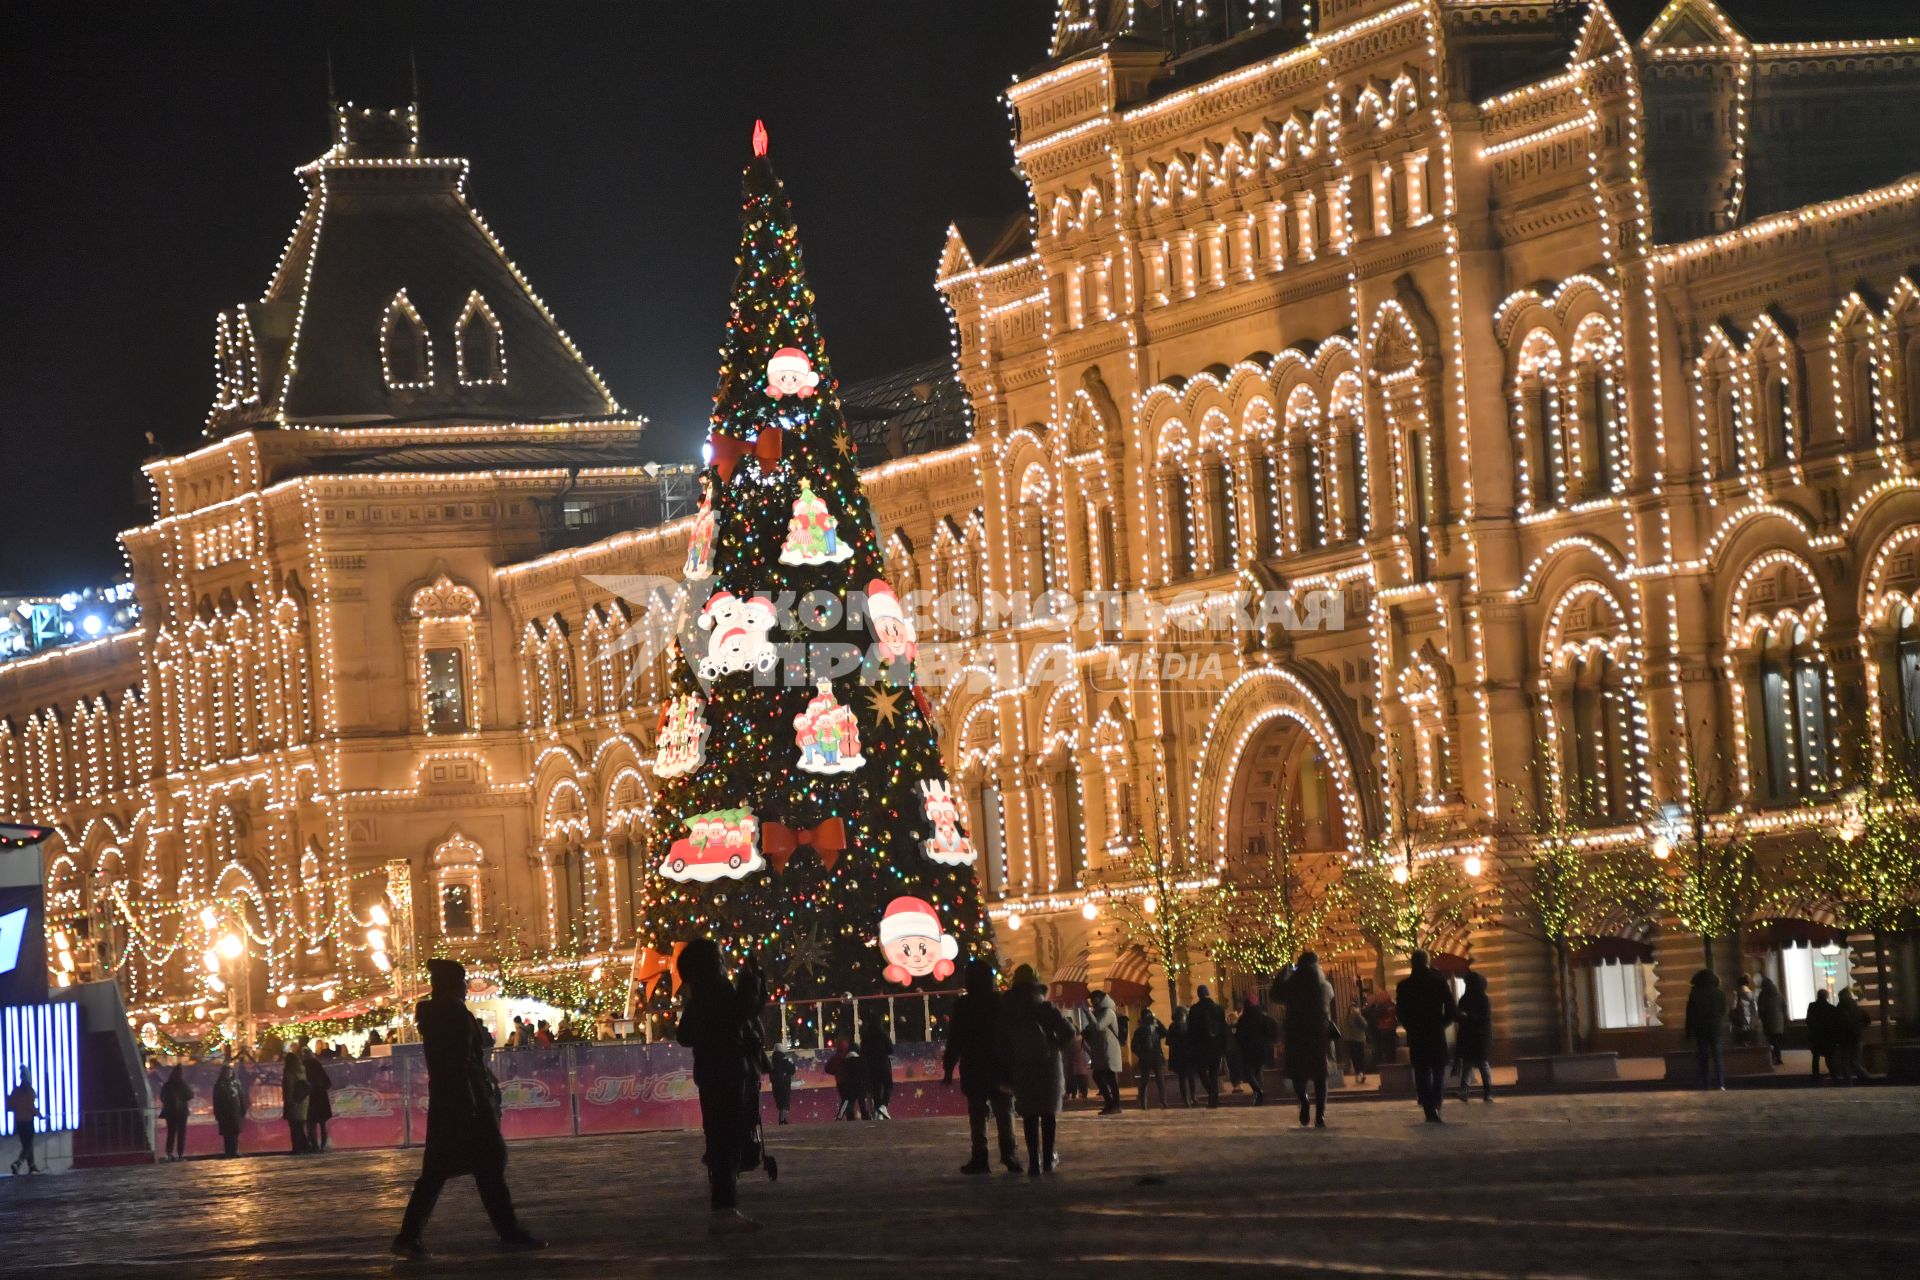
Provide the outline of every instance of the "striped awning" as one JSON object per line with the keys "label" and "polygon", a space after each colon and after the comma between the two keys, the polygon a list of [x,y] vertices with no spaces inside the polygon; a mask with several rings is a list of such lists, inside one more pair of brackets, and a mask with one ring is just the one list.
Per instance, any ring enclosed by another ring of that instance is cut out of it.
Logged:
{"label": "striped awning", "polygon": [[1116,1005],[1131,1006],[1148,1002],[1151,992],[1151,961],[1141,947],[1134,946],[1121,953],[1109,974],[1107,988]]}
{"label": "striped awning", "polygon": [[1083,1004],[1088,998],[1088,974],[1089,956],[1083,953],[1078,959],[1058,972],[1049,986],[1049,998],[1056,1004]]}

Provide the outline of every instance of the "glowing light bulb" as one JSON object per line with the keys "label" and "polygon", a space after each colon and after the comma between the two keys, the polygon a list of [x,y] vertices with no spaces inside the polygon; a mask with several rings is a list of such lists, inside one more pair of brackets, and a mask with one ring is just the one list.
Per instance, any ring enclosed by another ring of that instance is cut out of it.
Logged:
{"label": "glowing light bulb", "polygon": [[1007,919],[1007,924],[1010,931],[1018,931],[1022,926],[1023,920],[1021,916],[1017,913],[1010,913]]}
{"label": "glowing light bulb", "polygon": [[1652,842],[1651,851],[1654,858],[1658,860],[1666,860],[1672,852],[1672,841],[1664,836],[1658,836]]}
{"label": "glowing light bulb", "polygon": [[375,951],[372,955],[372,963],[382,973],[390,972],[392,967],[391,961],[384,951]]}
{"label": "glowing light bulb", "polygon": [[384,903],[376,902],[370,909],[370,920],[376,926],[384,928],[390,925],[391,917]]}
{"label": "glowing light bulb", "polygon": [[203,966],[209,974],[217,973],[219,968],[219,958],[212,949],[203,952],[202,958]]}
{"label": "glowing light bulb", "polygon": [[1463,870],[1468,877],[1477,877],[1481,875],[1483,870],[1483,863],[1478,854],[1468,854],[1463,861]]}
{"label": "glowing light bulb", "polygon": [[220,956],[228,960],[237,959],[242,953],[244,949],[244,943],[237,933],[228,933],[219,940],[217,947]]}
{"label": "glowing light bulb", "polygon": [[213,929],[217,923],[217,915],[211,906],[203,906],[198,913],[198,917],[204,928]]}
{"label": "glowing light bulb", "polygon": [[1411,873],[1408,867],[1404,863],[1395,865],[1391,873],[1393,881],[1397,884],[1404,885],[1410,881]]}
{"label": "glowing light bulb", "polygon": [[589,982],[597,983],[601,981],[603,974],[603,967],[597,964],[592,970],[589,976]]}
{"label": "glowing light bulb", "polygon": [[1156,914],[1158,905],[1157,898],[1150,894],[1144,898],[1142,906],[1145,913],[1150,916]]}
{"label": "glowing light bulb", "polygon": [[206,1005],[194,1005],[192,1013],[195,1020],[204,1020],[206,1016]]}
{"label": "glowing light bulb", "polygon": [[1094,903],[1090,901],[1083,905],[1081,912],[1083,918],[1090,921],[1095,920],[1098,916],[1098,906]]}
{"label": "glowing light bulb", "polygon": [[377,951],[384,951],[386,947],[387,937],[384,930],[377,928],[372,928],[367,931],[367,939],[369,947]]}
{"label": "glowing light bulb", "polygon": [[330,986],[325,986],[321,992],[321,998],[323,1002],[330,1004],[335,1000],[336,992],[334,987]]}
{"label": "glowing light bulb", "polygon": [[288,1007],[289,1003],[289,997],[284,993],[277,995],[276,1002],[277,1007],[284,1009]]}

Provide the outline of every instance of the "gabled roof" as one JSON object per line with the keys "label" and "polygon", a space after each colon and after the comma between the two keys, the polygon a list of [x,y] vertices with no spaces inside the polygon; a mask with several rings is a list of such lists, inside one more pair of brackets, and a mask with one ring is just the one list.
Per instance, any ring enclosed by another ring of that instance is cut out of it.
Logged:
{"label": "gabled roof", "polygon": [[1660,44],[1721,44],[1722,38],[1694,38],[1730,26],[1741,38],[1756,43],[1897,38],[1920,35],[1920,21],[1912,5],[1889,0],[1607,0],[1627,35]]}
{"label": "gabled roof", "polygon": [[1022,212],[1005,216],[959,219],[953,225],[953,230],[965,248],[973,268],[988,267],[1024,256],[1032,250],[1030,216]]}
{"label": "gabled roof", "polygon": [[[236,311],[251,326],[257,395],[236,405],[215,405],[209,429],[231,429],[259,422],[331,424],[426,420],[561,420],[618,414],[620,407],[464,197],[467,161],[421,157],[415,114],[336,107],[336,140],[326,154],[297,171],[309,190],[306,206],[263,298]],[[389,308],[401,291],[429,335],[431,378],[425,387],[390,388],[382,362],[382,327]],[[456,361],[457,327],[476,293],[500,327],[505,376],[476,386],[462,381]]]}

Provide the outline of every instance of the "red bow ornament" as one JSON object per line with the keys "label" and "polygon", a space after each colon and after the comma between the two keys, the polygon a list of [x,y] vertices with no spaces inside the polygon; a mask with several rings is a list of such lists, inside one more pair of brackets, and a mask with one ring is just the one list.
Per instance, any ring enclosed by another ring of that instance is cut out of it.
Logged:
{"label": "red bow ornament", "polygon": [[782,456],[783,430],[777,427],[766,427],[761,430],[754,441],[746,441],[718,433],[710,434],[709,441],[713,464],[724,482],[730,482],[739,462],[750,454],[767,466],[777,463]]}
{"label": "red bow ornament", "polygon": [[830,818],[811,828],[796,829],[774,821],[762,823],[760,834],[762,851],[777,873],[783,871],[792,854],[801,846],[812,847],[825,867],[831,870],[846,845],[845,827],[842,818]]}

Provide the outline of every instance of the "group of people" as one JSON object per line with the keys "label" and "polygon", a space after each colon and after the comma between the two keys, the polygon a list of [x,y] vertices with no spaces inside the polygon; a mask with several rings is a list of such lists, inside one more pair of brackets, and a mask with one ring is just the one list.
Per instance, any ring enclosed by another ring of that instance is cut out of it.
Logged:
{"label": "group of people", "polygon": [[[1761,974],[1757,987],[1747,973],[1740,976],[1738,988],[1730,1000],[1713,970],[1701,969],[1692,977],[1685,1015],[1684,1035],[1694,1046],[1700,1086],[1709,1090],[1726,1089],[1725,1050],[1730,1038],[1738,1044],[1768,1044],[1774,1066],[1780,1064],[1787,1022],[1786,1004],[1772,977]],[[1839,1085],[1870,1079],[1860,1061],[1860,1048],[1870,1019],[1848,987],[1834,992],[1820,988],[1806,1009],[1805,1020],[1813,1078],[1818,1084],[1824,1077]]]}
{"label": "group of people", "polygon": [[[835,1081],[839,1101],[835,1119],[840,1120],[892,1119],[890,1105],[893,1087],[892,1055],[894,1047],[888,1017],[880,1009],[873,1009],[862,1019],[859,1038],[840,1036],[824,1068]],[[780,1124],[788,1124],[794,1063],[790,1044],[778,1045],[772,1059],[772,1088]]]}
{"label": "group of people", "polygon": [[[330,1148],[329,1124],[334,1114],[331,1099],[333,1083],[321,1060],[332,1053],[324,1043],[312,1045],[302,1041],[285,1049],[281,1075],[282,1115],[288,1127],[292,1155],[320,1153]],[[211,1107],[226,1159],[237,1156],[240,1136],[251,1105],[249,1090],[237,1072],[234,1060],[223,1061],[213,1087]],[[180,1064],[175,1064],[161,1087],[159,1115],[165,1130],[165,1161],[174,1162],[185,1158],[190,1105],[197,1095]]]}

